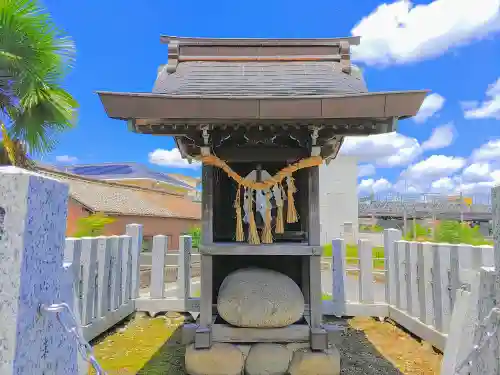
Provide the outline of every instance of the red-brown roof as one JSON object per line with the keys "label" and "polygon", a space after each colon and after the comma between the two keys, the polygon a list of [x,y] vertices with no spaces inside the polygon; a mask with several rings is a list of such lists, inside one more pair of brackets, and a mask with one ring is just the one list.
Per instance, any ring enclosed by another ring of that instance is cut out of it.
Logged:
{"label": "red-brown roof", "polygon": [[39,167],[37,172],[59,180],[68,184],[71,197],[79,202],[87,208],[95,212],[102,212],[107,214],[185,218],[192,219],[201,219],[201,203],[193,202],[189,197],[179,194],[154,190],[111,182],[102,181],[85,178],[75,175],[56,171],[47,168]]}

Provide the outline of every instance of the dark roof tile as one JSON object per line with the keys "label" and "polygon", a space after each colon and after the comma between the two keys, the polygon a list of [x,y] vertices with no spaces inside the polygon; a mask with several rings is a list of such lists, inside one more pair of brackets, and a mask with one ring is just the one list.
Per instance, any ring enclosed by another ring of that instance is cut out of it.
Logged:
{"label": "dark roof tile", "polygon": [[167,74],[166,68],[160,72],[154,86],[153,92],[161,94],[182,95],[225,96],[288,96],[351,94],[367,92],[366,86],[360,75],[350,75],[342,72],[340,62],[321,62],[184,62],[179,64],[175,72],[171,74]]}

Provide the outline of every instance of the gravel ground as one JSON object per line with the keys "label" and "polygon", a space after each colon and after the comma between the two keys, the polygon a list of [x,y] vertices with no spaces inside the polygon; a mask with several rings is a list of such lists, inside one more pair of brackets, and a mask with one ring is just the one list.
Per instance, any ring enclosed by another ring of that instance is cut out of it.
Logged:
{"label": "gravel ground", "polygon": [[[93,343],[98,360],[110,375],[185,375],[183,368],[185,346],[180,344],[180,326],[185,319],[179,314],[172,313],[154,319],[137,317],[120,328],[114,330]],[[368,334],[373,340],[373,329],[377,329],[387,342],[390,347],[382,345],[380,350],[389,351],[390,358],[405,368],[403,372],[396,369],[392,363],[380,353],[367,338],[364,331],[350,327],[346,320],[332,320],[328,323],[336,323],[346,327],[346,333],[340,337],[336,345],[341,354],[341,375],[435,375],[440,373],[437,367],[432,368],[423,359],[428,362],[439,358],[422,349],[421,344],[394,326],[395,333],[391,333],[390,325],[367,319],[355,320],[354,327],[364,326],[368,327]],[[404,338],[398,340],[397,335]],[[389,347],[394,350],[391,354]]]}
{"label": "gravel ground", "polygon": [[345,334],[343,334],[336,345],[341,354],[341,375],[402,375],[404,374],[394,367],[387,359],[382,356],[368,340],[362,331],[351,328],[345,320],[331,321],[347,327]]}

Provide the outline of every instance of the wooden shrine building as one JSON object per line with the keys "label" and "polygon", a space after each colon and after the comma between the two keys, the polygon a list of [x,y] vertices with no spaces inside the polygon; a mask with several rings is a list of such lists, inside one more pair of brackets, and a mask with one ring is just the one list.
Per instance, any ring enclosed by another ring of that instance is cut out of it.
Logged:
{"label": "wooden shrine building", "polygon": [[[398,120],[416,115],[423,101],[427,91],[368,92],[360,70],[351,64],[350,46],[359,44],[359,38],[311,39],[219,39],[183,38],[164,36],[160,40],[168,46],[168,64],[160,66],[152,93],[98,92],[109,117],[128,121],[129,129],[135,133],[173,136],[183,157],[202,162],[202,224],[201,266],[202,270],[200,316],[194,339],[196,348],[208,348],[215,342],[276,342],[309,341],[313,350],[324,350],[327,344],[327,336],[322,324],[320,261],[321,255],[319,205],[319,165],[336,157],[345,136],[363,136],[397,131]],[[304,319],[286,327],[264,329],[232,326],[223,320],[215,309],[219,288],[228,274],[245,266],[271,269],[289,276],[302,290],[305,302]]]}

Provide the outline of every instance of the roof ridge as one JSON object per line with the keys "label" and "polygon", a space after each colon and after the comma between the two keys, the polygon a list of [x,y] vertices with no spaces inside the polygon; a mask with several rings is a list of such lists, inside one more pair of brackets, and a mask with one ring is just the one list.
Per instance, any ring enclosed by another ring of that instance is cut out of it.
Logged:
{"label": "roof ridge", "polygon": [[[83,177],[85,176],[75,173],[69,171],[74,171],[74,168],[100,167],[115,166],[129,166],[147,175],[146,177],[139,177],[142,178],[147,178],[152,179],[158,182],[161,182],[172,185],[178,185],[185,188],[193,188],[191,186],[180,179],[181,174],[177,177],[171,177],[168,172],[160,171],[149,168],[146,164],[138,162],[105,162],[103,163],[87,164],[55,165],[46,164],[44,165],[38,164],[38,167],[78,176]],[[163,177],[175,180],[171,182],[158,180],[154,175],[159,175]],[[110,180],[119,180],[120,178],[99,179],[97,177],[95,180],[107,181]],[[85,177],[93,180],[92,177],[87,176]],[[121,177],[121,179],[129,179],[126,177]]]}
{"label": "roof ridge", "polygon": [[81,164],[79,163],[64,165],[59,166],[65,168],[72,167],[78,167],[93,166],[112,165],[121,165],[125,164],[128,165],[133,164],[138,165],[145,166],[143,163],[130,161],[131,162],[111,162],[91,163],[85,163]]}
{"label": "roof ridge", "polygon": [[120,183],[103,180],[92,179],[75,174],[47,168],[43,167],[37,166],[37,170],[40,170],[47,174],[57,175],[61,175],[73,180],[77,180],[84,181],[91,183],[109,186],[113,186],[138,191],[154,192],[163,195],[167,195],[177,197],[185,197],[185,195],[180,193],[171,192],[153,189]]}

